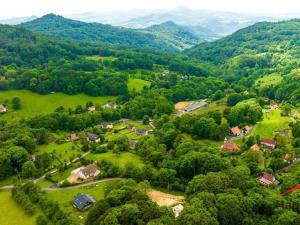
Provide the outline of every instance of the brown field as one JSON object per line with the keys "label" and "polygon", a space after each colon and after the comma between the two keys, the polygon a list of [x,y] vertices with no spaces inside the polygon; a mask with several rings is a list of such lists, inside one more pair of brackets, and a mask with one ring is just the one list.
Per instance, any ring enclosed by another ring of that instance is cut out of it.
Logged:
{"label": "brown field", "polygon": [[151,200],[155,202],[160,206],[173,206],[183,202],[185,198],[184,196],[180,196],[174,195],[169,194],[155,190],[149,190],[148,189],[147,194]]}
{"label": "brown field", "polygon": [[175,104],[175,110],[182,110],[191,104],[191,102],[179,102]]}

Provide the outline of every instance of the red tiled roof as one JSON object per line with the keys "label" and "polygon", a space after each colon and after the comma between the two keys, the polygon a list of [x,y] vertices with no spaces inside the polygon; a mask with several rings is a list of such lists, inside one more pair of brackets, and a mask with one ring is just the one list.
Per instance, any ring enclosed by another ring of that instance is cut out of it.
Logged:
{"label": "red tiled roof", "polygon": [[224,141],[223,148],[223,150],[236,151],[238,150],[238,147],[234,142],[230,141]]}
{"label": "red tiled roof", "polygon": [[260,183],[264,184],[265,185],[270,185],[276,180],[274,176],[268,173],[264,173],[262,177],[259,179]]}
{"label": "red tiled roof", "polygon": [[257,151],[261,150],[260,149],[258,145],[256,144],[255,144],[251,146],[251,149]]}
{"label": "red tiled roof", "polygon": [[232,134],[237,135],[241,134],[240,133],[240,131],[239,127],[235,127],[231,128],[231,130]]}
{"label": "red tiled roof", "polygon": [[272,139],[261,139],[261,143],[263,144],[276,145],[276,141]]}
{"label": "red tiled roof", "polygon": [[300,189],[300,184],[299,184],[295,186],[280,194],[285,195],[286,195],[292,192]]}
{"label": "red tiled roof", "polygon": [[0,111],[3,110],[7,109],[6,108],[3,104],[0,104]]}

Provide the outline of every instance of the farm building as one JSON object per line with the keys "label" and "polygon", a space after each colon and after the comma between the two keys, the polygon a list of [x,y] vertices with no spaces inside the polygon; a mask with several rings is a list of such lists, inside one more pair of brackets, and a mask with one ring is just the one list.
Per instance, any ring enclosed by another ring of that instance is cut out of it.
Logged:
{"label": "farm building", "polygon": [[148,131],[146,130],[138,129],[137,131],[136,129],[136,134],[139,135],[148,135]]}
{"label": "farm building", "polygon": [[0,104],[0,113],[5,113],[7,111],[6,107],[2,104]]}
{"label": "farm building", "polygon": [[186,112],[191,112],[198,109],[203,107],[207,105],[207,104],[206,100],[201,100],[196,102],[195,102],[188,106],[183,110]]}
{"label": "farm building", "polygon": [[267,148],[271,148],[272,149],[276,148],[276,141],[272,139],[261,139],[261,145]]}
{"label": "farm building", "polygon": [[109,102],[107,103],[101,107],[104,108],[111,108],[116,109],[117,108],[117,104],[116,104],[113,102]]}
{"label": "farm building", "polygon": [[87,209],[93,206],[96,202],[90,195],[80,193],[78,194],[77,194],[73,202],[74,207],[75,207],[80,210],[82,211]]}
{"label": "farm building", "polygon": [[95,106],[90,106],[87,108],[89,112],[92,112],[96,110]]}
{"label": "farm building", "polygon": [[243,135],[246,135],[250,132],[251,128],[250,126],[246,125],[246,126],[242,128],[242,131]]}
{"label": "farm building", "polygon": [[177,204],[179,205],[174,206],[172,209],[175,215],[175,218],[177,218],[183,210],[184,208],[182,204]]}

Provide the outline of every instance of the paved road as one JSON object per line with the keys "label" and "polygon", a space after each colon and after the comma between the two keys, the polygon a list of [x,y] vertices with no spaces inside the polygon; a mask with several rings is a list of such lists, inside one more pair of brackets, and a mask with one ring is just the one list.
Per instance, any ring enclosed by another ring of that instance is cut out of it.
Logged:
{"label": "paved road", "polygon": [[[99,180],[88,183],[77,185],[66,187],[43,187],[42,190],[49,191],[55,191],[62,190],[60,191],[66,190],[75,189],[77,188],[89,186],[105,182],[109,181],[113,181],[124,180],[127,178],[108,178],[100,180]],[[12,189],[13,187],[13,185],[6,185],[8,186],[1,187],[0,190],[5,190]]]}

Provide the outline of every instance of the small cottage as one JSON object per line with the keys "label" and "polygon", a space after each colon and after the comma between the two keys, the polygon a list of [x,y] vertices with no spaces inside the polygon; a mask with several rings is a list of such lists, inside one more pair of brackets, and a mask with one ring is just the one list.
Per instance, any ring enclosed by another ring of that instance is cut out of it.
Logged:
{"label": "small cottage", "polygon": [[231,135],[235,137],[239,136],[241,133],[241,132],[238,126],[231,128]]}
{"label": "small cottage", "polygon": [[86,180],[90,178],[93,178],[99,175],[100,173],[100,172],[97,167],[96,165],[92,164],[87,166],[83,168],[81,168],[78,172],[78,178],[82,180]]}
{"label": "small cottage", "polygon": [[96,110],[95,106],[90,106],[87,108],[89,112],[92,112]]}
{"label": "small cottage", "polygon": [[87,140],[91,142],[96,142],[97,143],[101,141],[101,139],[99,135],[90,133],[90,134],[87,135]]}
{"label": "small cottage", "polygon": [[67,138],[67,141],[74,141],[79,139],[79,138],[76,133],[74,133],[70,134]]}
{"label": "small cottage", "polygon": [[112,129],[114,127],[112,123],[108,122],[102,122],[100,125],[101,128],[106,129]]}
{"label": "small cottage", "polygon": [[257,144],[253,144],[255,145],[252,145],[250,149],[254,151],[259,151],[260,149],[260,148]]}
{"label": "small cottage", "polygon": [[175,206],[172,208],[173,213],[175,214],[175,218],[177,218],[183,210],[184,208],[182,204],[179,204]]}
{"label": "small cottage", "polygon": [[279,183],[273,175],[265,172],[262,177],[259,178],[259,181],[262,185],[267,186],[274,184],[278,184]]}
{"label": "small cottage", "polygon": [[242,131],[243,135],[246,135],[250,132],[251,128],[250,126],[246,125],[246,126],[242,128]]}
{"label": "small cottage", "polygon": [[238,150],[238,146],[233,142],[229,140],[225,140],[223,146],[221,146],[222,150],[232,152],[237,152]]}
{"label": "small cottage", "polygon": [[144,136],[148,135],[148,131],[140,129],[138,129],[137,131],[136,129],[136,134],[139,135],[146,135]]}

